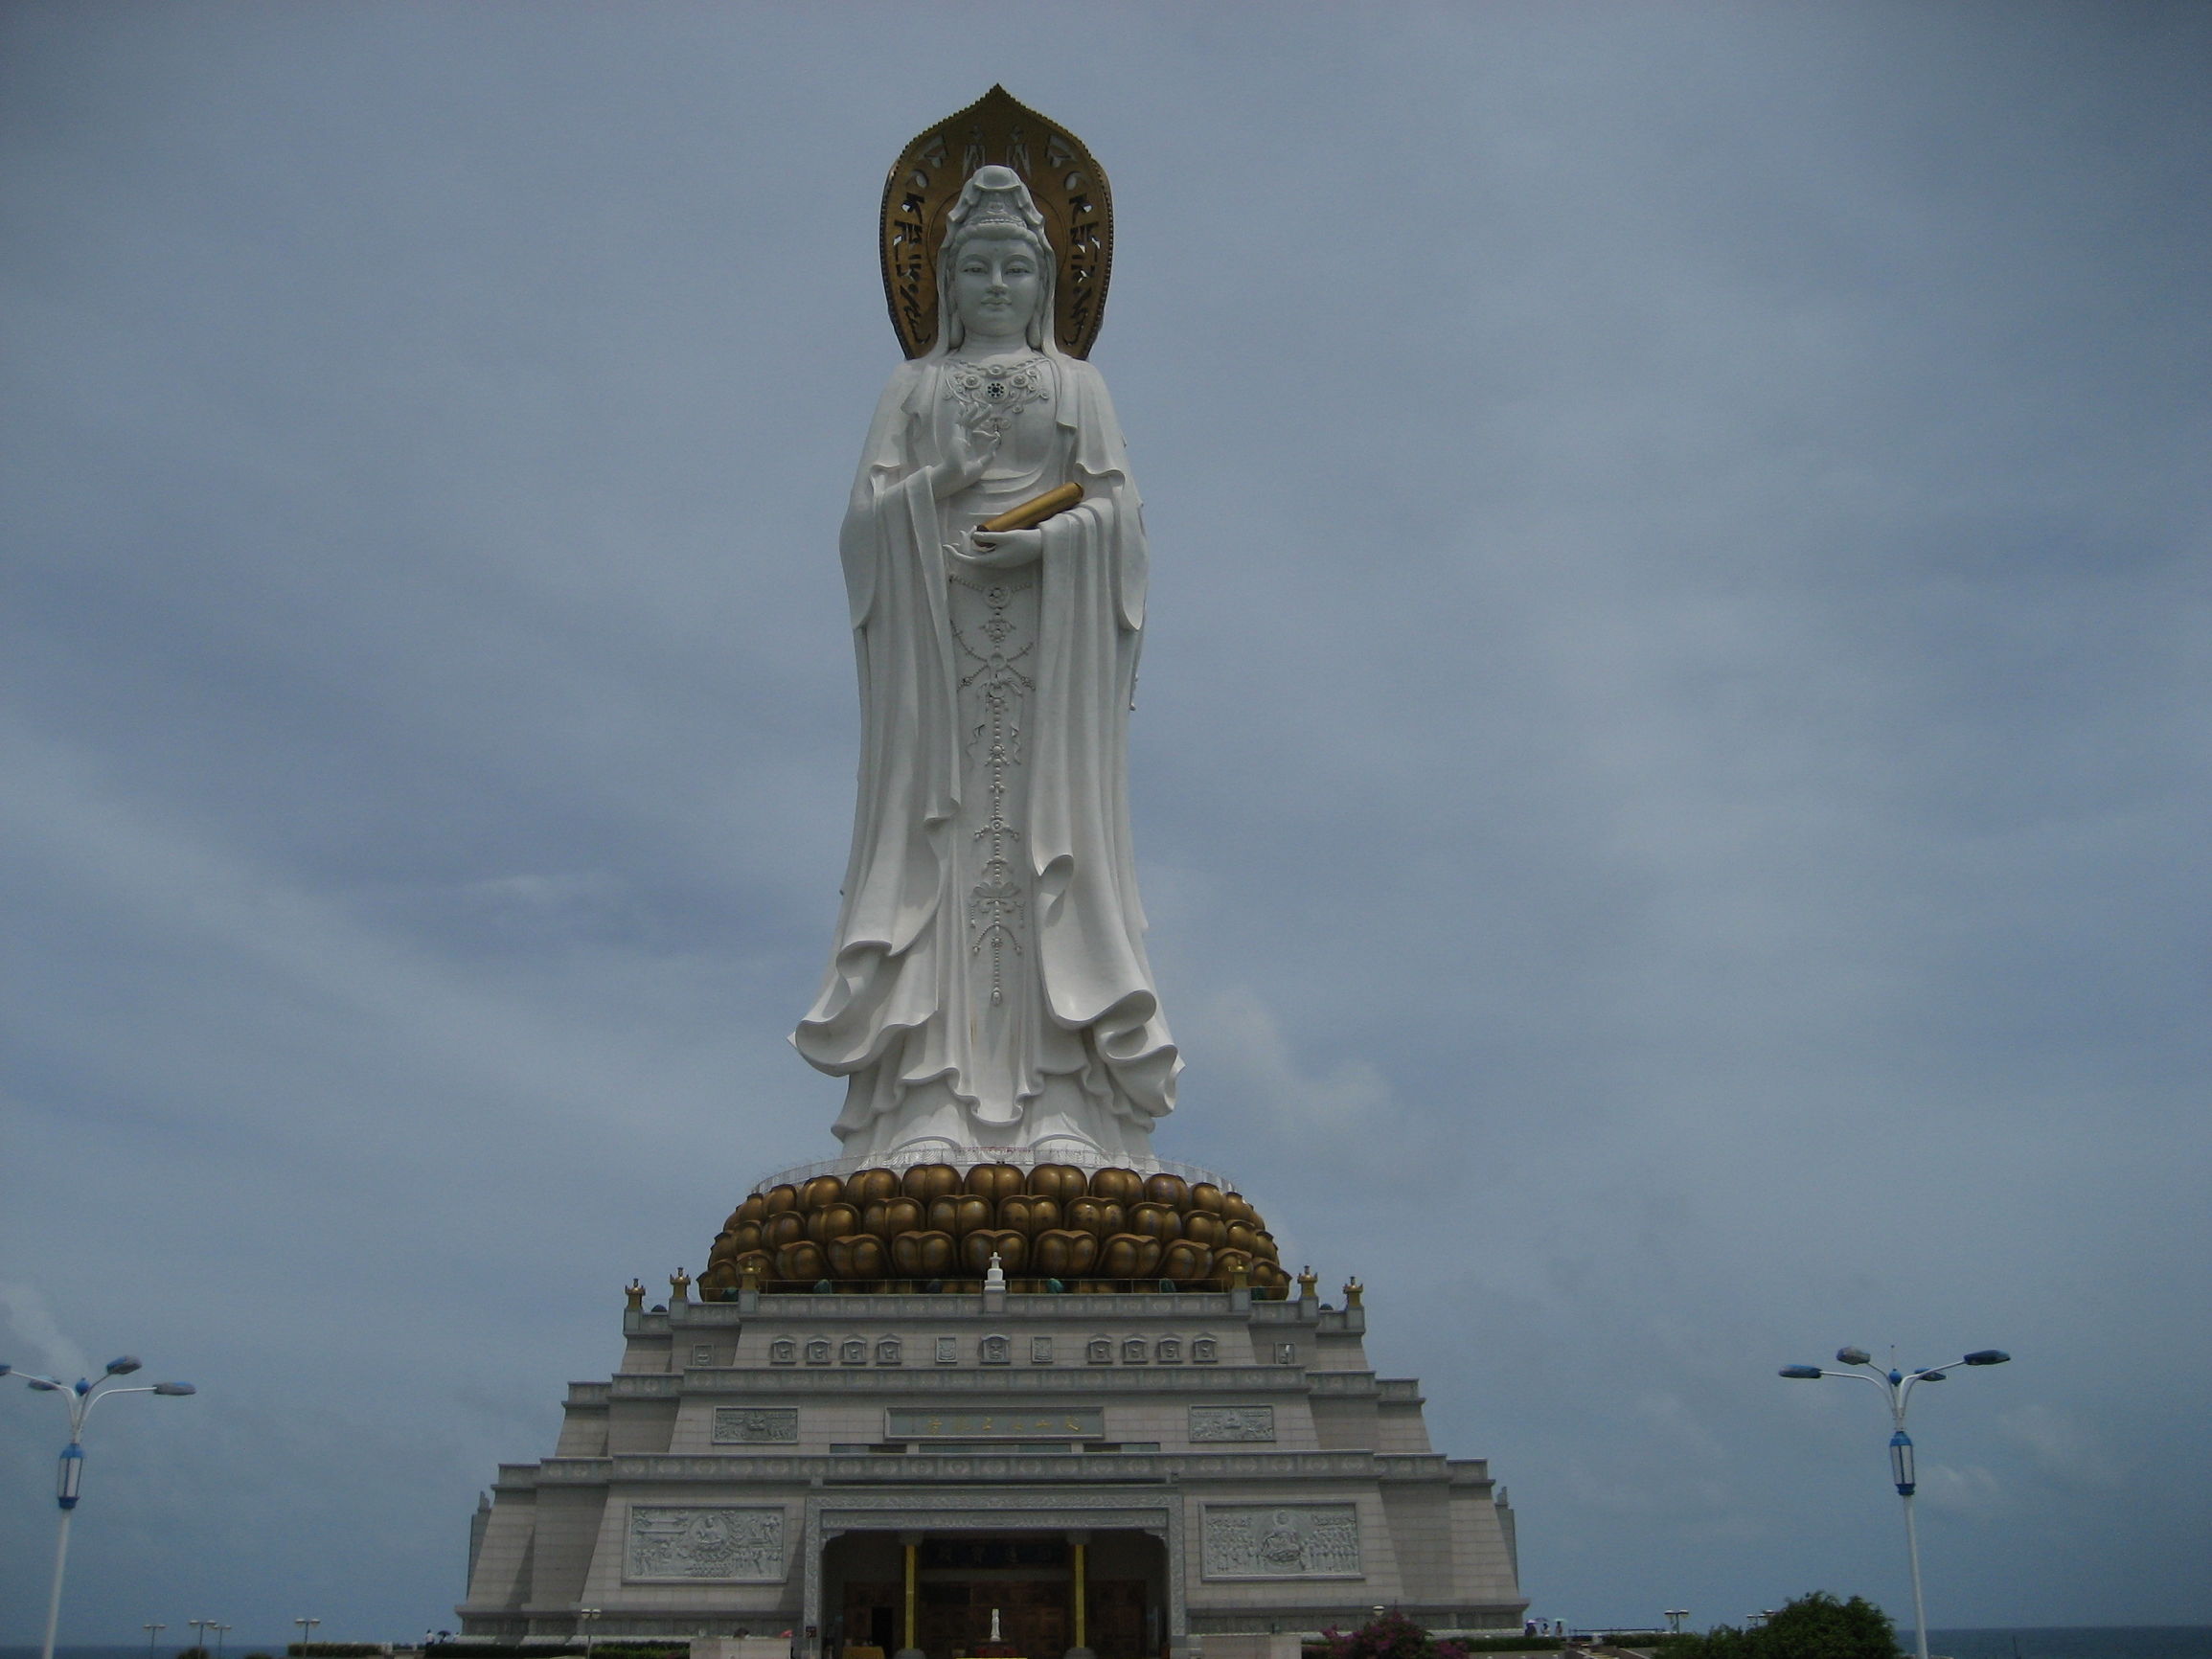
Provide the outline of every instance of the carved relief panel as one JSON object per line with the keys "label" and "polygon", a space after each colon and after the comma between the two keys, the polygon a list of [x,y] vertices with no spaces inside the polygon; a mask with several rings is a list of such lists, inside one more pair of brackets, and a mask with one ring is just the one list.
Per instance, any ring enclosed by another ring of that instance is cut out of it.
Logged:
{"label": "carved relief panel", "polygon": [[1189,1438],[1192,1443],[1246,1442],[1273,1443],[1276,1439],[1273,1407],[1266,1405],[1239,1407],[1192,1405],[1189,1409]]}
{"label": "carved relief panel", "polygon": [[631,1581],[692,1582],[779,1582],[786,1577],[783,1539],[784,1514],[781,1509],[673,1506],[634,1506],[629,1510],[624,1577]]}
{"label": "carved relief panel", "polygon": [[1203,1576],[1207,1579],[1356,1579],[1363,1576],[1357,1507],[1350,1504],[1283,1508],[1256,1505],[1207,1505],[1202,1521]]}
{"label": "carved relief panel", "polygon": [[717,1407],[714,1412],[712,1437],[714,1443],[796,1443],[798,1410],[791,1408]]}

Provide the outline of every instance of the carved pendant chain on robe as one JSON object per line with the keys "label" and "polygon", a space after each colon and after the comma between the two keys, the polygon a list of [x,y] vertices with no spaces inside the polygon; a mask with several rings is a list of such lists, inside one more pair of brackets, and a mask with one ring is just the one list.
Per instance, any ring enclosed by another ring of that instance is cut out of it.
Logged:
{"label": "carved pendant chain on robe", "polygon": [[[990,817],[971,834],[974,841],[987,842],[985,858],[968,901],[971,957],[991,952],[991,1003],[1005,1004],[1005,955],[1023,955],[1020,932],[1026,919],[1026,893],[1013,878],[1012,843],[1020,839],[1022,831],[1007,819],[1013,769],[1022,763],[1020,714],[1023,699],[1036,686],[1018,665],[1032,654],[1034,640],[1010,651],[1005,648],[1018,625],[1007,614],[1015,598],[1035,587],[1034,580],[978,581],[955,576],[950,580],[980,598],[988,614],[969,628],[955,627],[954,634],[962,653],[976,666],[960,682],[960,690],[981,693],[983,719],[971,730],[969,752],[980,761],[985,774]],[[983,635],[980,645],[970,633]]]}

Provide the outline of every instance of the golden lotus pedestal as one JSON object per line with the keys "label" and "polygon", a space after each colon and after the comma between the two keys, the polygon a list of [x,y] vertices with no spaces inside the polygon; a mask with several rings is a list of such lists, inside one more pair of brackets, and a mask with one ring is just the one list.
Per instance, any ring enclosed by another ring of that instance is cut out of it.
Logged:
{"label": "golden lotus pedestal", "polygon": [[1155,1288],[1249,1288],[1257,1296],[1282,1298],[1291,1287],[1263,1217],[1242,1194],[1215,1181],[1117,1167],[1084,1170],[1068,1164],[985,1162],[961,1169],[946,1162],[870,1168],[765,1184],[729,1215],[697,1284],[703,1300],[726,1300],[747,1284],[769,1292],[860,1290],[980,1291],[994,1263],[1015,1289],[1033,1291]]}

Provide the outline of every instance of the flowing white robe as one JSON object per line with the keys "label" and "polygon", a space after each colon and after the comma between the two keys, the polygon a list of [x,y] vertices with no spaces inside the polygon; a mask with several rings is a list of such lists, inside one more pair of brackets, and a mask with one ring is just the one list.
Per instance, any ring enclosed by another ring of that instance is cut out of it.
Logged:
{"label": "flowing white robe", "polygon": [[[1162,1017],[1146,952],[1129,825],[1126,738],[1144,615],[1147,553],[1138,497],[1105,383],[1087,362],[1048,353],[1049,422],[1030,458],[947,501],[934,499],[927,468],[944,457],[958,416],[950,360],[937,353],[901,366],[884,394],[871,428],[840,538],[859,670],[863,739],[854,836],[831,969],[792,1040],[811,1065],[850,1080],[836,1130],[850,1152],[878,1156],[932,1144],[1090,1148],[1117,1157],[1143,1155],[1152,1122],[1172,1109],[1180,1059]],[[1007,506],[1071,480],[1083,486],[1084,502],[1043,524],[1040,560],[1018,570],[989,570],[957,559],[971,526]]]}

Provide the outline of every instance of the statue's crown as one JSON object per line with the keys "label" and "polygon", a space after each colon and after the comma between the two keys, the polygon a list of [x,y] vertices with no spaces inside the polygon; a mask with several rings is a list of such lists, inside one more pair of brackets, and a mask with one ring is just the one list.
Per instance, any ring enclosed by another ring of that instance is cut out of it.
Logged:
{"label": "statue's crown", "polygon": [[1043,219],[1019,174],[1005,166],[986,165],[969,177],[947,218],[953,233],[965,235],[991,229],[1009,229],[1040,239],[1044,233]]}

